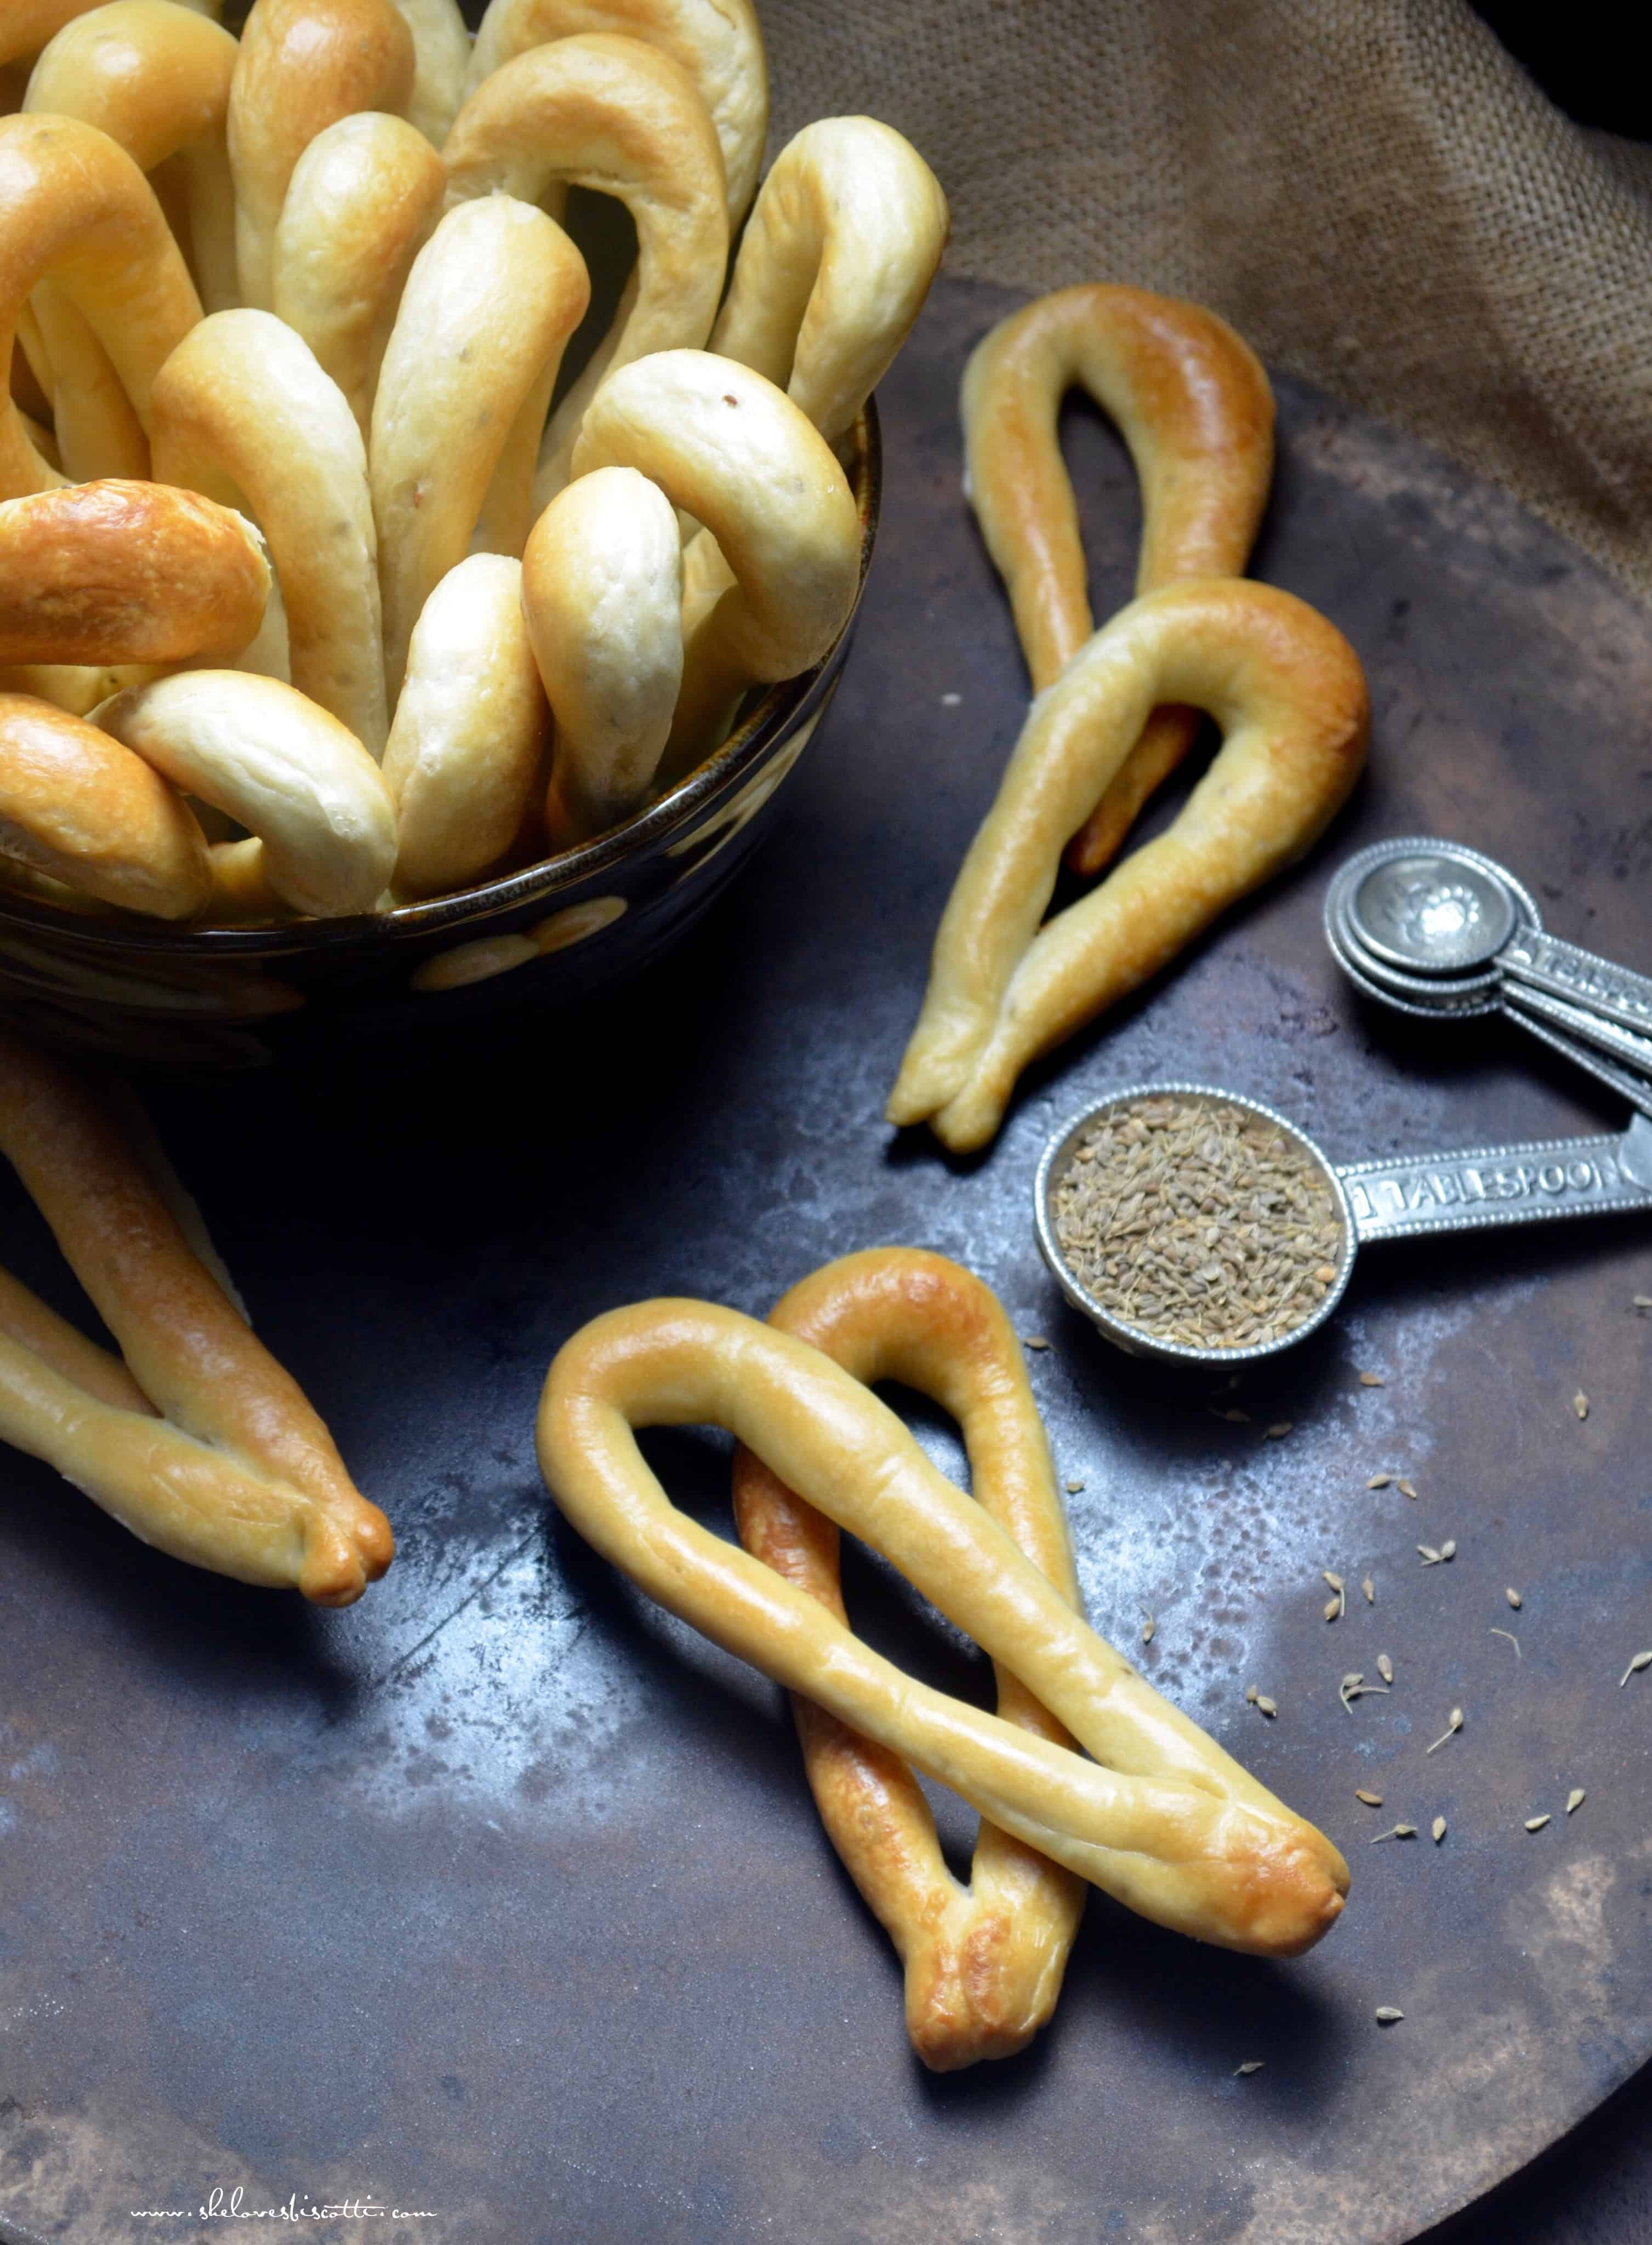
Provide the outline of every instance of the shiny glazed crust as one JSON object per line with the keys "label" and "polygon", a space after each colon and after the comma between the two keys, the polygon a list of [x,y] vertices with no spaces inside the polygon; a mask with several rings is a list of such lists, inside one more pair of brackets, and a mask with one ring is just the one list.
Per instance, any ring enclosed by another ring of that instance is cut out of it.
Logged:
{"label": "shiny glazed crust", "polygon": [[349,1604],[389,1566],[394,1543],[385,1516],[355,1491],[323,1425],[289,1375],[268,1355],[197,1255],[108,1106],[62,1066],[0,1029],[0,1150],[11,1160],[124,1355],[125,1367],[83,1340],[13,1280],[0,1274],[0,1437],[51,1464],[141,1539],[188,1562],[251,1584],[295,1587],[320,1604]]}
{"label": "shiny glazed crust", "polygon": [[[927,1801],[907,1765],[802,1698],[792,1703],[811,1789],[833,1844],[863,1897],[890,1933],[906,1968],[906,2025],[915,2049],[931,2068],[945,2071],[1019,2051],[1052,2015],[1083,1907],[1084,1882],[987,1821],[981,1824],[969,1886],[961,1886],[945,1866]],[[864,1383],[892,1379],[930,1396],[954,1414],[965,1435],[974,1496],[1078,1611],[1081,1604],[1048,1445],[1026,1373],[1023,1348],[991,1290],[957,1265],[922,1250],[880,1249],[843,1258],[795,1286],[770,1312],[769,1324],[819,1348]],[[734,1510],[742,1544],[843,1622],[836,1528],[742,1448],[734,1465]],[[1072,1740],[1006,1666],[997,1670],[999,1714],[1058,1746]]]}
{"label": "shiny glazed crust", "polygon": [[[1135,589],[1139,596],[1179,579],[1242,575],[1266,503],[1273,471],[1273,395],[1258,359],[1228,324],[1202,307],[1134,288],[1094,283],[1044,295],[990,330],[967,362],[961,393],[969,493],[991,555],[1005,580],[1035,693],[1050,685],[1093,630],[1074,496],[1060,451],[1057,416],[1066,390],[1081,384],[1119,426],[1135,465],[1142,494],[1143,531]],[[1185,708],[1161,708],[1068,847],[1068,864],[1089,874],[1112,858],[1145,799],[1185,755],[1198,730],[1199,711]]]}
{"label": "shiny glazed crust", "polygon": [[[657,1601],[778,1681],[955,1790],[1005,1830],[1158,1923],[1224,1946],[1274,1956],[1300,1954],[1334,1923],[1347,1888],[1347,1869],[1330,1842],[1271,1796],[1092,1631],[1002,1527],[931,1467],[904,1428],[869,1389],[809,1345],[726,1309],[688,1300],[656,1300],[595,1319],[565,1346],[550,1369],[538,1410],[537,1453],[549,1487],[574,1527]],[[1060,1719],[1095,1761],[915,1682],[858,1641],[815,1597],[676,1510],[640,1455],[633,1427],[695,1422],[723,1425],[754,1450],[788,1488],[874,1546]]]}
{"label": "shiny glazed crust", "polygon": [[89,665],[172,662],[199,657],[226,658],[244,649],[257,631],[270,587],[270,571],[255,532],[238,513],[189,492],[152,483],[105,480],[30,494],[0,505],[0,663]]}
{"label": "shiny glazed crust", "polygon": [[[995,1135],[1022,1067],[1158,972],[1229,906],[1303,853],[1341,806],[1363,766],[1369,729],[1369,697],[1358,657],[1331,624],[1291,594],[1229,578],[1176,584],[1133,602],[1093,637],[1032,704],[994,802],[967,853],[937,933],[927,992],[886,1112],[900,1126],[925,1121],[951,1150],[975,1150]],[[1218,754],[1169,830],[1127,858],[1095,889],[1041,926],[1066,839],[1127,756],[1150,710],[1168,701],[1207,709],[1224,735]]]}

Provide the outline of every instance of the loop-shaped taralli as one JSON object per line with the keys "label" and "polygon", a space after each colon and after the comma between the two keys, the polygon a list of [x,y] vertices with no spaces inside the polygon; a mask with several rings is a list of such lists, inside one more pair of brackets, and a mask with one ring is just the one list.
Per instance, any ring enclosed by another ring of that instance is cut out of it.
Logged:
{"label": "loop-shaped taralli", "polygon": [[[983,1815],[1155,1922],[1229,1948],[1277,1956],[1300,1953],[1323,1936],[1341,1909],[1347,1869],[1330,1843],[1266,1791],[1093,1633],[1000,1525],[931,1466],[899,1420],[866,1387],[814,1347],[734,1312],[690,1300],[654,1300],[599,1316],[565,1344],[548,1372],[538,1415],[537,1454],[549,1489],[574,1528],[658,1602],[784,1685],[959,1793]],[[807,1592],[674,1508],[640,1452],[633,1428],[700,1422],[728,1428],[804,1500],[870,1543],[1026,1687],[1097,1758],[1094,1761],[917,1683],[869,1649]]]}
{"label": "loop-shaped taralli", "polygon": [[255,532],[240,515],[193,493],[156,484],[105,481],[65,486],[0,503],[0,664],[115,665],[228,658],[247,645],[258,629],[270,586],[270,571]]}
{"label": "loop-shaped taralli", "polygon": [[295,167],[274,237],[272,295],[275,315],[304,338],[321,366],[343,392],[366,442],[379,370],[411,264],[437,222],[446,189],[446,173],[439,155],[411,123],[384,113],[369,112],[341,119],[311,141]]}
{"label": "loop-shaped taralli", "polygon": [[802,130],[776,158],[763,183],[740,246],[728,292],[711,336],[711,349],[753,368],[782,386],[830,444],[843,438],[912,328],[940,261],[950,223],[945,197],[930,166],[898,132],[869,117],[822,119]]}
{"label": "loop-shaped taralli", "polygon": [[731,235],[750,206],[760,173],[768,119],[768,71],[760,25],[749,0],[491,0],[478,30],[469,69],[468,91],[472,92],[495,70],[531,47],[572,36],[597,32],[619,33],[658,47],[680,65],[694,83],[714,122],[723,160],[728,214]]}
{"label": "loop-shaped taralli", "polygon": [[453,890],[482,874],[508,851],[522,828],[542,767],[551,718],[523,615],[523,565],[506,556],[477,553],[458,563],[433,589],[415,627],[383,770],[396,809],[398,846],[393,884],[397,896],[423,897]]}
{"label": "loop-shaped taralli", "polygon": [[256,0],[243,31],[231,88],[227,146],[235,190],[237,257],[241,302],[253,309],[271,309],[274,237],[297,159],[315,135],[342,117],[365,111],[404,114],[414,88],[415,53],[412,35],[390,0]]}
{"label": "loop-shaped taralli", "polygon": [[122,909],[173,920],[194,918],[206,905],[212,885],[206,844],[199,824],[177,791],[142,758],[86,720],[32,696],[0,691],[0,856]]}
{"label": "loop-shaped taralli", "polygon": [[559,226],[531,204],[498,193],[449,211],[413,263],[381,369],[369,437],[369,476],[379,544],[386,672],[392,708],[399,693],[410,632],[433,588],[465,555],[472,542],[518,559],[531,523],[533,459],[562,352],[589,302],[589,285],[583,259]]}
{"label": "loop-shaped taralli", "polygon": [[227,112],[238,44],[220,26],[175,0],[109,0],[59,31],[36,63],[24,104],[26,110],[73,116],[110,134],[148,175],[165,164],[177,171],[187,222],[186,258],[206,312],[236,302],[234,198],[227,148]]}
{"label": "loop-shaped taralli", "polygon": [[[831,1841],[863,1897],[891,1936],[905,1966],[907,2026],[915,2049],[931,2068],[944,2071],[1019,2051],[1052,2015],[1084,1904],[1081,1880],[984,1820],[967,1888],[946,1867],[926,1800],[907,1765],[803,1698],[792,1703],[810,1787]],[[959,1266],[925,1251],[880,1248],[842,1258],[796,1285],[771,1312],[768,1323],[817,1347],[864,1383],[893,1380],[928,1395],[952,1414],[964,1433],[974,1496],[1078,1611],[1081,1602],[1047,1441],[1026,1373],[1024,1349],[992,1291]],[[734,1467],[735,1516],[742,1543],[847,1625],[839,1579],[838,1529],[747,1449],[738,1450]],[[1060,1746],[1070,1737],[1005,1665],[996,1672],[1001,1717]]]}
{"label": "loop-shaped taralli", "polygon": [[440,149],[464,98],[472,45],[471,37],[456,0],[394,0],[394,4],[407,24],[414,43],[415,74],[406,112],[409,120],[435,148]]}
{"label": "loop-shaped taralli", "polygon": [[192,330],[162,369],[152,394],[152,453],[157,478],[247,506],[268,540],[286,614],[291,684],[342,722],[375,757],[382,754],[388,729],[375,524],[362,437],[346,400],[301,338],[273,314],[242,309],[212,315]]}
{"label": "loop-shaped taralli", "polygon": [[637,263],[613,324],[550,420],[533,491],[536,513],[566,484],[570,451],[589,402],[602,377],[650,353],[705,344],[726,276],[728,236],[722,160],[710,113],[689,76],[663,51],[621,35],[591,34],[567,37],[524,51],[485,79],[458,116],[444,152],[453,199],[463,200],[502,192],[535,204],[558,188],[577,185],[618,198],[630,209],[638,234]]}
{"label": "loop-shaped taralli", "polygon": [[49,1463],[141,1540],[184,1561],[252,1584],[297,1588],[319,1604],[348,1605],[387,1570],[395,1548],[388,1520],[355,1489],[325,1426],[291,1376],[270,1356],[189,1240],[112,1102],[10,1033],[0,1029],[0,1143],[123,1353],[124,1363],[85,1340],[17,1282],[0,1272],[0,1437]]}
{"label": "loop-shaped taralli", "polygon": [[[138,165],[105,133],[74,119],[21,114],[0,120],[0,363],[9,362],[20,310],[40,281],[50,278],[86,321],[114,367],[140,425],[147,429],[152,383],[168,354],[200,317],[200,301],[153,192]],[[15,405],[0,397],[0,499],[52,488],[71,479],[50,465],[29,440]]]}
{"label": "loop-shaped taralli", "polygon": [[[886,1114],[897,1125],[926,1121],[951,1150],[972,1151],[996,1133],[1021,1068],[1160,971],[1227,908],[1306,851],[1347,797],[1364,762],[1370,702],[1360,661],[1340,632],[1304,602],[1273,587],[1230,578],[1173,585],[1128,605],[1088,642],[1032,704],[994,801],[965,858],[937,933],[927,991]],[[1040,926],[1055,884],[1063,844],[1123,763],[1152,709],[1181,702],[1209,713],[1224,736],[1218,754],[1169,829],[1127,858],[1099,886]]]}
{"label": "loop-shaped taralli", "polygon": [[545,509],[529,538],[523,559],[522,599],[529,638],[555,721],[556,736],[545,822],[553,849],[568,846],[614,826],[639,805],[648,790],[668,737],[682,675],[682,554],[676,513],[662,490],[633,468],[613,466],[581,476]]}
{"label": "loop-shaped taralli", "polygon": [[[1005,580],[1035,693],[1051,684],[1093,630],[1075,499],[1059,447],[1058,418],[1062,396],[1081,384],[1120,427],[1141,482],[1143,524],[1135,588],[1138,596],[1179,580],[1242,574],[1267,501],[1274,458],[1274,402],[1265,371],[1253,352],[1219,316],[1197,305],[1126,287],[1094,283],[1070,288],[1038,299],[992,329],[971,355],[960,390],[968,492],[990,553]],[[1114,856],[1143,803],[1191,747],[1201,722],[1198,710],[1172,707],[1153,712],[1139,742],[1069,844],[1066,860],[1080,873],[1094,873]]]}
{"label": "loop-shaped taralli", "polygon": [[[0,13],[0,66],[12,65],[20,58],[34,58],[66,24],[103,3],[103,0],[8,0]],[[179,0],[189,10],[216,19],[222,14],[221,0]]]}
{"label": "loop-shaped taralli", "polygon": [[382,774],[358,739],[328,712],[281,682],[240,671],[185,671],[118,695],[98,712],[98,723],[184,791],[228,814],[262,844],[262,875],[281,901],[301,913],[326,917],[371,912],[389,884],[396,848],[394,808]]}
{"label": "loop-shaped taralli", "polygon": [[823,659],[843,628],[853,607],[859,572],[860,526],[853,493],[831,449],[798,408],[761,374],[710,353],[684,349],[660,353],[610,375],[586,413],[572,459],[574,477],[606,465],[633,465],[660,485],[673,503],[709,529],[734,579],[690,637],[685,651],[683,683],[661,770],[674,778],[718,744],[748,687],[792,677]]}

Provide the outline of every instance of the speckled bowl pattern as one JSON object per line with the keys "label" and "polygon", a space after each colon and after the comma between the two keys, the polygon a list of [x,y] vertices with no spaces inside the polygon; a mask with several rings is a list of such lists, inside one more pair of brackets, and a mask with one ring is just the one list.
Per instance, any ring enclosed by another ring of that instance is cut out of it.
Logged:
{"label": "speckled bowl pattern", "polygon": [[867,580],[881,498],[881,452],[876,408],[870,400],[845,448],[863,532],[856,603],[839,639],[817,667],[762,694],[721,749],[637,816],[592,841],[508,875],[378,915],[247,928],[179,928],[122,913],[86,914],[0,892],[0,1017],[52,1043],[149,1064],[192,1069],[253,1068],[346,1034],[416,1032],[508,1006],[570,1003],[642,967],[690,926],[732,878],[768,830],[775,794],[814,738],[840,678]]}

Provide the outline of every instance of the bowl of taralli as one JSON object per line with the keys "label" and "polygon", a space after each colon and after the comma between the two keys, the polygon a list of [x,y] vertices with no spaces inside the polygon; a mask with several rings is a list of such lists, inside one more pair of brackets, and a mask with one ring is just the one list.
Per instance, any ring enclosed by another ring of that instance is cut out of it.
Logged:
{"label": "bowl of taralli", "polygon": [[474,37],[453,0],[257,0],[234,31],[196,0],[22,0],[0,19],[0,340],[11,375],[0,410],[0,1012],[52,1041],[181,1065],[253,1065],[331,1029],[434,1022],[510,1003],[573,998],[644,963],[687,926],[742,863],[833,697],[868,572],[881,481],[873,390],[916,320],[945,244],[945,197],[917,151],[871,118],[823,119],[765,161],[768,84],[757,20],[739,0],[666,0],[610,10],[572,0],[491,0]]}

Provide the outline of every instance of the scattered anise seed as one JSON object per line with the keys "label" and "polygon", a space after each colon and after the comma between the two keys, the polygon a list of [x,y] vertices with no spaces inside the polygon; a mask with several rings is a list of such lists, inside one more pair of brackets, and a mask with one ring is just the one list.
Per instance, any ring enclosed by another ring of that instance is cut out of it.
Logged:
{"label": "scattered anise seed", "polygon": [[1237,1408],[1222,1409],[1208,1406],[1211,1414],[1226,1422],[1240,1424],[1249,1424],[1249,1414]]}
{"label": "scattered anise seed", "polygon": [[1261,1713],[1270,1719],[1276,1717],[1277,1710],[1276,1703],[1269,1697],[1258,1694],[1255,1703]]}
{"label": "scattered anise seed", "polygon": [[1517,1611],[1521,1608],[1523,1601],[1521,1593],[1513,1588],[1510,1587],[1506,1589],[1505,1596],[1509,1606]]}
{"label": "scattered anise seed", "polygon": [[1381,1387],[1386,1384],[1384,1375],[1370,1371],[1364,1371],[1359,1375],[1359,1381],[1362,1386],[1368,1387]]}
{"label": "scattered anise seed", "polygon": [[1269,1426],[1265,1431],[1268,1439],[1280,1439],[1292,1432],[1294,1422],[1287,1421],[1276,1422]]}
{"label": "scattered anise seed", "polygon": [[1383,1806],[1385,1797],[1380,1794],[1363,1789],[1356,1789],[1355,1798],[1365,1805],[1374,1808]]}
{"label": "scattered anise seed", "polygon": [[1513,1632],[1499,1628],[1493,1627],[1488,1633],[1499,1636],[1506,1639],[1514,1648],[1518,1660],[1522,1657],[1519,1639]]}
{"label": "scattered anise seed", "polygon": [[1417,1827],[1405,1823],[1398,1823],[1388,1831],[1376,1836],[1370,1844],[1379,1844],[1385,1840],[1395,1839],[1403,1840],[1416,1836]]}
{"label": "scattered anise seed", "polygon": [[1322,1578],[1330,1589],[1341,1592],[1344,1588],[1344,1580],[1339,1575],[1330,1570],[1323,1570]]}
{"label": "scattered anise seed", "polygon": [[1248,1704],[1256,1705],[1258,1699],[1259,1694],[1256,1685],[1252,1685],[1246,1686],[1245,1698]]}
{"label": "scattered anise seed", "polygon": [[1360,1587],[1367,1604],[1374,1604],[1375,1595],[1373,1580],[1370,1575],[1362,1579]]}
{"label": "scattered anise seed", "polygon": [[1583,1803],[1587,1796],[1583,1788],[1574,1788],[1568,1794],[1566,1808],[1566,1813],[1568,1816]]}
{"label": "scattered anise seed", "polygon": [[1051,1342],[1042,1335],[1032,1334],[1024,1337],[1024,1346],[1034,1351],[1044,1351],[1051,1348]]}
{"label": "scattered anise seed", "polygon": [[1440,1557],[1443,1562],[1450,1562],[1455,1557],[1458,1547],[1454,1539],[1448,1538],[1440,1548]]}
{"label": "scattered anise seed", "polygon": [[1344,1610],[1341,1599],[1337,1596],[1334,1596],[1325,1603],[1324,1609],[1324,1618],[1328,1623],[1335,1622]]}
{"label": "scattered anise seed", "polygon": [[1620,1682],[1620,1688],[1626,1685],[1631,1675],[1642,1672],[1652,1664],[1652,1649],[1635,1653],[1628,1664]]}
{"label": "scattered anise seed", "polygon": [[1391,1685],[1394,1678],[1393,1664],[1386,1652],[1381,1652],[1378,1657],[1378,1668],[1385,1682]]}
{"label": "scattered anise seed", "polygon": [[1386,2026],[1404,2020],[1405,2014],[1396,2007],[1390,2005],[1382,2005],[1376,2008],[1374,2016],[1378,2023]]}
{"label": "scattered anise seed", "polygon": [[1527,1833],[1534,1834],[1543,1828],[1552,1820],[1548,1813],[1525,1820],[1524,1828]]}
{"label": "scattered anise seed", "polygon": [[1452,1709],[1446,1731],[1425,1751],[1428,1753],[1433,1753],[1462,1728],[1464,1719],[1463,1712],[1459,1707]]}
{"label": "scattered anise seed", "polygon": [[1444,1815],[1437,1815],[1431,1825],[1431,1832],[1433,1841],[1438,1845],[1441,1842],[1446,1835],[1447,1828],[1446,1821]]}
{"label": "scattered anise seed", "polygon": [[1153,1614],[1149,1613],[1145,1616],[1141,1632],[1141,1641],[1144,1645],[1151,1644],[1156,1632],[1156,1620]]}
{"label": "scattered anise seed", "polygon": [[1632,1306],[1637,1310],[1646,1310],[1652,1309],[1652,1296],[1638,1294],[1632,1297]]}
{"label": "scattered anise seed", "polygon": [[1235,2078],[1249,2076],[1263,2068],[1265,2062],[1258,2060],[1249,2060],[1242,2063],[1235,2069]]}
{"label": "scattered anise seed", "polygon": [[1070,1480],[1066,1482],[1066,1489],[1067,1494],[1075,1494],[1082,1492],[1086,1485],[1082,1481]]}
{"label": "scattered anise seed", "polygon": [[1442,1563],[1443,1554],[1439,1550],[1423,1544],[1418,1544],[1416,1548],[1421,1556],[1423,1565],[1435,1565]]}
{"label": "scattered anise seed", "polygon": [[1418,1493],[1416,1488],[1410,1480],[1403,1478],[1397,1484],[1401,1495],[1413,1501],[1417,1499]]}
{"label": "scattered anise seed", "polygon": [[1392,1475],[1386,1473],[1380,1473],[1368,1479],[1366,1485],[1368,1489],[1376,1490],[1386,1488],[1393,1479]]}
{"label": "scattered anise seed", "polygon": [[1581,1389],[1573,1397],[1573,1407],[1576,1416],[1581,1421],[1587,1420],[1589,1406],[1588,1396]]}

